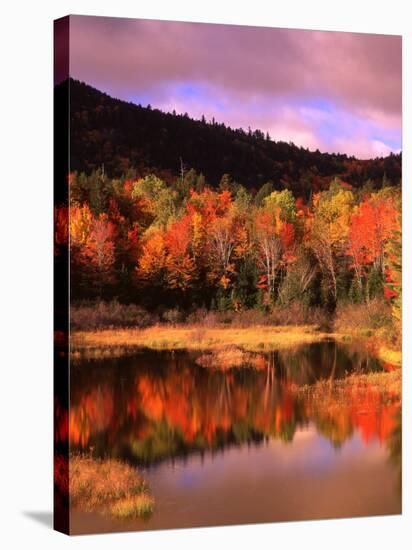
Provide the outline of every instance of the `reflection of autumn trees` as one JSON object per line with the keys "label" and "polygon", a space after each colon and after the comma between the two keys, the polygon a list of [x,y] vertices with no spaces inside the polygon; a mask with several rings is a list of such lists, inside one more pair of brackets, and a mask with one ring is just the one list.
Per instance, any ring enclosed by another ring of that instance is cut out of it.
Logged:
{"label": "reflection of autumn trees", "polygon": [[[380,391],[374,386],[360,385],[341,386],[337,392],[333,385],[323,384],[321,391],[303,393],[296,390],[295,381],[303,378],[302,370],[312,368],[305,376],[308,381],[315,375],[308,356],[303,353],[288,358],[289,371],[285,366],[285,358],[279,353],[264,357],[265,368],[254,369],[242,368],[222,371],[197,367],[186,354],[168,355],[164,369],[151,365],[152,356],[144,367],[102,366],[95,369],[88,365],[93,375],[84,374],[72,383],[72,398],[69,428],[71,445],[81,450],[92,448],[96,454],[106,455],[109,449],[114,456],[131,457],[146,462],[196,451],[211,450],[249,441],[261,441],[267,438],[276,438],[287,441],[292,440],[296,429],[313,422],[318,431],[337,447],[358,431],[366,444],[374,438],[382,443],[390,439],[397,425],[396,415],[400,407],[399,396]],[[338,360],[333,364],[334,348],[329,353],[322,351],[329,365],[329,374],[341,375],[344,363],[341,352],[336,354]],[[120,381],[119,372],[128,374]]]}
{"label": "reflection of autumn trees", "polygon": [[389,451],[390,459],[394,465],[398,470],[398,488],[401,493],[402,489],[402,411],[400,406],[396,412],[395,419],[395,424],[394,428],[391,432],[387,440],[387,444]]}
{"label": "reflection of autumn trees", "polygon": [[113,425],[114,400],[112,392],[109,384],[104,386],[99,386],[84,394],[81,399],[81,407],[71,407],[69,418],[69,424],[70,442],[77,446],[84,447],[88,445],[93,434],[99,433],[108,429]]}
{"label": "reflection of autumn trees", "polygon": [[318,430],[322,434],[336,446],[340,446],[357,430],[360,434],[365,445],[373,439],[378,439],[382,444],[388,440],[397,426],[397,414],[400,409],[400,402],[397,396],[380,392],[375,387],[359,386],[343,388],[338,392],[332,391],[323,396],[314,395],[312,399],[307,400],[307,413],[315,423]]}

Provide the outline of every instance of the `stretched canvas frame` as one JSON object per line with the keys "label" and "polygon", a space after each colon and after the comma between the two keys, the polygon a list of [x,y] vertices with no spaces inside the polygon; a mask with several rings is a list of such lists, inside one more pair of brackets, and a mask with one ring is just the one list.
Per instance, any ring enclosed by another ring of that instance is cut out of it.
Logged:
{"label": "stretched canvas frame", "polygon": [[[224,74],[209,83],[185,82],[175,88],[195,114],[164,107],[133,105],[76,78],[73,43],[82,35],[70,25],[103,25],[109,51],[113,43],[110,30],[126,41],[138,20],[68,16],[54,22],[54,213],[54,528],[72,534],[394,514],[401,513],[401,211],[400,74],[388,95],[393,104],[373,120],[382,135],[370,139],[377,158],[359,159],[296,147],[259,129],[232,129],[225,123],[230,103],[215,107],[223,119],[199,117],[193,102],[213,103],[218,85],[227,86]],[[214,39],[232,35],[268,39],[276,29],[151,21],[141,28],[178,29],[184,47],[184,30]],[[325,100],[314,98],[297,112],[309,119],[332,116],[341,131],[355,119]],[[376,35],[375,50],[380,41],[401,65],[401,38]],[[149,47],[141,70],[150,71],[157,62],[171,81],[169,62],[154,57]],[[269,107],[239,76],[246,88],[238,93],[257,97],[248,116]],[[371,56],[368,35],[353,35],[354,50]],[[145,125],[146,137],[132,137],[138,121]],[[152,97],[162,102],[162,79]],[[200,50],[199,71],[207,61],[206,50]],[[315,34],[320,43],[327,33],[308,31],[290,31]],[[367,130],[356,120],[354,135]],[[149,104],[150,90],[140,96]],[[107,72],[114,80],[125,75]],[[234,45],[228,40],[221,53]],[[304,165],[299,173],[292,163]]]}

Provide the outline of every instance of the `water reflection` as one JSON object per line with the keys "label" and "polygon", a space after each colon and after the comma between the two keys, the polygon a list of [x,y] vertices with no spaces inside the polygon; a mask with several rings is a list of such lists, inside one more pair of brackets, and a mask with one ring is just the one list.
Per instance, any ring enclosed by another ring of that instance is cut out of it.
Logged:
{"label": "water reflection", "polygon": [[382,444],[387,441],[394,455],[399,454],[400,445],[395,434],[400,424],[400,396],[383,393],[368,385],[344,388],[339,393],[324,391],[321,396],[308,392],[296,392],[296,385],[311,384],[320,379],[334,380],[353,372],[362,372],[381,369],[380,365],[361,350],[351,350],[331,342],[306,346],[294,352],[277,352],[253,357],[253,367],[244,366],[226,370],[197,366],[198,354],[147,351],[123,359],[81,362],[71,368],[71,404],[69,430],[71,448],[86,451],[92,449],[95,456],[112,456],[147,465],[196,453],[214,452],[235,446],[260,445],[271,440],[289,443],[294,441],[295,434],[310,424],[337,449],[357,432],[365,445],[375,440]]}
{"label": "water reflection", "polygon": [[[219,525],[242,523],[360,516],[399,513],[401,509],[401,402],[396,388],[385,390],[364,380],[361,384],[334,384],[349,374],[383,370],[381,365],[362,350],[351,349],[330,342],[302,347],[294,351],[252,355],[226,352],[218,355],[144,351],[122,359],[81,361],[72,364],[69,423],[64,413],[56,424],[55,437],[62,443],[69,438],[71,449],[98,457],[115,457],[140,466],[155,499],[155,512],[147,521],[135,520],[120,523],[108,517],[72,509],[70,516],[72,533],[80,533]],[[315,392],[312,384],[319,380],[325,381]],[[245,364],[239,365],[239,356]]]}

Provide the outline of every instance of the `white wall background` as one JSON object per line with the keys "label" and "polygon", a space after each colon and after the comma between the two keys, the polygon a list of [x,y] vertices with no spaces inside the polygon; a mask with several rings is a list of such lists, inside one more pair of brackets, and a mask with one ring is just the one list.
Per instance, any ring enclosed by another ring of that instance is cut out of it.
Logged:
{"label": "white wall background", "polygon": [[[408,372],[412,366],[410,344],[407,340],[411,323],[411,293],[407,283],[411,280],[410,223],[408,219],[412,190],[410,163],[412,32],[407,0],[328,0],[289,0],[282,2],[255,0],[249,3],[238,0],[211,0],[200,2],[185,0],[153,0],[142,2],[84,0],[28,2],[7,0],[2,6],[0,21],[1,60],[0,69],[0,290],[1,347],[0,396],[0,545],[6,549],[34,547],[43,548],[111,548],[117,544],[125,548],[143,547],[176,549],[277,547],[282,548],[369,549],[410,548],[412,531],[410,468],[412,435],[410,414],[411,378]],[[54,532],[43,522],[35,521],[29,514],[34,513],[47,521],[52,509],[52,66],[52,20],[69,13],[215,22],[316,29],[403,34],[404,70],[404,285],[404,513],[402,517],[394,517],[155,532],[69,538]]]}

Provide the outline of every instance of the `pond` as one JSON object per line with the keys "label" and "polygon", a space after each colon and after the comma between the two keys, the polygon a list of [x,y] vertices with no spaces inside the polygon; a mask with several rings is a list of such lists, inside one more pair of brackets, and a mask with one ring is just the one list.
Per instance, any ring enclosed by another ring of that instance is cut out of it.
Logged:
{"label": "pond", "polygon": [[[155,501],[155,512],[145,520],[118,521],[103,515],[71,510],[71,529],[73,533],[83,533],[204,526],[393,514],[401,513],[400,466],[400,402],[364,385],[361,391],[343,387],[339,394],[333,391],[333,382],[354,373],[363,373],[382,370],[380,363],[361,350],[354,350],[331,341],[304,346],[296,350],[244,355],[244,363],[230,368],[230,356],[225,364],[210,353],[199,353],[141,350],[130,356],[114,359],[78,360],[71,365],[70,441],[72,450],[102,458],[115,457],[137,467],[144,475]],[[322,395],[298,389],[305,384],[312,384],[320,379],[326,381]]]}

